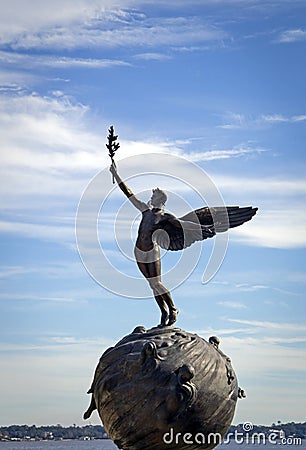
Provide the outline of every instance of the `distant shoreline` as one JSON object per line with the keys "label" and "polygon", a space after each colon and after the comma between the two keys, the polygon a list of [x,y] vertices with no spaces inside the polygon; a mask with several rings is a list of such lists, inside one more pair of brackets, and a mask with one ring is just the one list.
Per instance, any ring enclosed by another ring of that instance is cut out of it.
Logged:
{"label": "distant shoreline", "polygon": [[[47,425],[43,426],[29,425],[18,425],[0,426],[0,442],[17,441],[57,441],[61,440],[65,441],[72,440],[104,440],[109,438],[103,426],[101,425],[87,425],[81,426],[73,425],[66,427],[58,425]],[[306,439],[306,422],[294,422],[282,423],[279,421],[270,425],[256,425],[249,422],[231,426],[227,434],[229,439],[236,434],[245,435],[259,433],[266,435],[272,432],[279,433],[280,436],[293,437],[301,439]]]}

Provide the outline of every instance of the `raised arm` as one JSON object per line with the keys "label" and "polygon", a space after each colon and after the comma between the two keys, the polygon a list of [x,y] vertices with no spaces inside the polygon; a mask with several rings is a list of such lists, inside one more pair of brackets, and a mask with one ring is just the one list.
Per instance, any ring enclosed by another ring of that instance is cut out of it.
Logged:
{"label": "raised arm", "polygon": [[119,187],[122,191],[136,208],[142,212],[148,209],[148,205],[136,197],[131,190],[124,182],[119,175],[117,171],[117,169],[114,163],[110,166],[110,171],[113,175],[118,184]]}

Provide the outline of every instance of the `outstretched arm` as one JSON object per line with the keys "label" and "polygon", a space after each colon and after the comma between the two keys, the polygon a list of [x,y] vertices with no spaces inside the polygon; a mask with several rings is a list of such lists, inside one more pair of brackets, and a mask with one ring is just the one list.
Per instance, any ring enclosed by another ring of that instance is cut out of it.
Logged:
{"label": "outstretched arm", "polygon": [[114,177],[118,184],[118,185],[122,191],[136,208],[142,212],[143,211],[147,209],[148,209],[148,205],[140,200],[135,196],[131,190],[124,182],[119,175],[117,171],[117,169],[114,163],[110,166],[110,171]]}

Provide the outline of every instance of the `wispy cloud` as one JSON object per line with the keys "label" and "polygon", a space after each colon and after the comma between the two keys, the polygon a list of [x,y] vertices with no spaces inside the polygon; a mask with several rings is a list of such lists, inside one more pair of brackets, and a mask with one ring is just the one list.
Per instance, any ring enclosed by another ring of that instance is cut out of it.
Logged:
{"label": "wispy cloud", "polygon": [[188,160],[196,162],[203,161],[208,161],[224,159],[236,158],[254,155],[262,153],[266,151],[265,149],[261,148],[253,148],[242,145],[240,145],[232,149],[221,150],[214,150],[198,152],[194,151],[184,153],[182,152],[181,156],[186,157]]}
{"label": "wispy cloud", "polygon": [[31,195],[43,196],[46,192],[53,196],[66,194],[71,196],[74,192],[80,195],[84,186],[84,181],[81,176],[67,179],[69,173],[89,171],[95,172],[101,163],[98,156],[98,149],[101,144],[99,136],[88,131],[84,125],[85,118],[89,108],[57,92],[54,96],[45,97],[36,94],[20,93],[16,95],[1,95],[0,115],[2,158],[1,175],[3,183],[1,184],[2,196],[2,205],[9,208],[13,207],[12,197]]}
{"label": "wispy cloud", "polygon": [[219,301],[218,304],[225,307],[236,309],[246,309],[247,307],[246,305],[240,302],[228,301]]}
{"label": "wispy cloud", "polygon": [[301,41],[305,41],[306,39],[306,30],[304,29],[299,28],[295,29],[292,29],[286,30],[280,33],[278,37],[274,40],[274,42],[279,43],[291,43]]}
{"label": "wispy cloud", "polygon": [[[304,225],[306,218],[306,213],[302,206],[302,202],[299,208],[287,208],[285,215],[283,210],[278,210],[262,211],[254,221],[238,230],[232,230],[231,235],[235,240],[253,245],[274,248],[306,248],[306,234]],[[294,222],[292,222],[292,217],[294,217]]]}
{"label": "wispy cloud", "polygon": [[241,334],[243,335],[256,333],[256,329],[255,331],[253,327],[227,328],[217,328],[209,327],[205,329],[194,330],[194,332],[202,336],[206,339],[208,339],[208,336],[215,335],[219,336],[223,336]]}
{"label": "wispy cloud", "polygon": [[30,293],[29,294],[9,293],[1,293],[0,296],[0,300],[4,300],[17,301],[45,302],[68,303],[73,303],[77,301],[78,300],[74,297],[70,296],[63,296],[51,295],[47,296],[34,294]]}
{"label": "wispy cloud", "polygon": [[218,128],[229,130],[235,130],[253,128],[260,128],[264,126],[270,125],[289,124],[298,123],[306,121],[306,114],[294,115],[290,116],[278,113],[264,114],[254,117],[239,113],[229,112],[224,115],[224,124],[218,126]]}
{"label": "wispy cloud", "polygon": [[15,277],[21,275],[32,273],[38,271],[34,269],[26,267],[18,266],[7,266],[3,267],[0,267],[0,278],[2,279],[6,278]]}
{"label": "wispy cloud", "polygon": [[[300,178],[291,179],[268,177],[257,178],[253,177],[246,178],[242,176],[237,178],[217,174],[214,179],[221,192],[225,192],[228,198],[234,197],[238,204],[244,202],[246,197],[251,198],[255,204],[259,209],[255,219],[236,230],[231,230],[231,239],[257,246],[264,246],[272,248],[302,248],[306,246],[306,234],[304,224],[306,220],[306,213],[304,208],[306,191],[306,183],[304,179]],[[241,186],[243,186],[243,190],[241,193]]]}
{"label": "wispy cloud", "polygon": [[235,286],[240,290],[248,292],[254,292],[259,290],[268,289],[269,289],[269,286],[261,285],[252,285],[244,283],[240,283],[242,284],[236,284]]}
{"label": "wispy cloud", "polygon": [[145,60],[162,61],[167,60],[172,58],[168,55],[162,53],[152,52],[147,52],[145,53],[141,53],[134,55],[135,60],[136,59]]}
{"label": "wispy cloud", "polygon": [[22,68],[31,69],[39,68],[40,69],[44,68],[65,69],[77,68],[92,69],[102,69],[121,66],[130,66],[131,64],[125,61],[114,59],[102,59],[84,58],[62,57],[42,55],[33,56],[33,55],[22,53],[0,51],[0,61],[3,65],[8,67],[11,66],[16,67],[18,66]]}
{"label": "wispy cloud", "polygon": [[28,238],[40,239],[64,243],[64,242],[69,243],[67,242],[73,243],[75,240],[75,231],[74,226],[68,227],[63,224],[55,225],[48,225],[40,223],[25,223],[14,221],[0,221],[0,233],[10,234],[17,235],[21,235]]}
{"label": "wispy cloud", "polygon": [[288,323],[281,322],[261,321],[255,320],[233,319],[228,319],[228,321],[250,326],[262,329],[265,329],[269,331],[274,330],[278,330],[297,331],[306,332],[306,325],[297,323],[293,323],[287,322]]}
{"label": "wispy cloud", "polygon": [[[219,294],[229,294],[242,292],[246,292],[255,293],[261,291],[275,291],[281,294],[293,296],[303,296],[303,294],[294,290],[296,283],[293,283],[292,290],[287,289],[283,289],[277,286],[276,281],[272,282],[272,274],[269,280],[270,284],[265,284],[240,283],[235,283],[231,281],[216,281],[212,280],[210,283],[213,287],[214,292]],[[262,272],[260,275],[256,275],[252,274],[252,278],[256,278],[263,277]],[[285,302],[276,303],[285,307],[289,305]],[[268,304],[275,304],[270,300],[264,301]],[[224,301],[225,306],[230,306],[230,302]],[[244,273],[240,273],[240,277],[244,277]],[[304,278],[301,278],[300,283],[304,282]],[[235,307],[235,301],[232,306]],[[239,301],[236,307],[239,307]],[[287,280],[291,282],[291,279]]]}
{"label": "wispy cloud", "polygon": [[273,114],[269,115],[262,115],[259,119],[259,121],[266,123],[289,123],[302,122],[306,121],[306,114],[290,116],[286,116],[279,114]]}
{"label": "wispy cloud", "polygon": [[249,177],[247,178],[243,176],[239,177],[239,179],[233,176],[229,176],[217,174],[213,177],[222,191],[230,192],[239,192],[239,186],[243,185],[244,189],[244,192],[255,193],[257,198],[268,193],[272,196],[274,201],[276,200],[276,196],[285,196],[287,197],[295,195],[299,195],[301,196],[306,194],[306,182],[303,178],[291,177],[286,178],[284,177],[261,177],[263,178],[255,177]]}
{"label": "wispy cloud", "polygon": [[160,46],[164,47],[188,45],[197,43],[221,41],[226,38],[226,32],[195,17],[180,17],[180,16],[151,18],[132,10],[94,10],[88,11],[89,16],[82,18],[75,15],[69,24],[63,21],[55,26],[51,23],[42,28],[36,26],[21,30],[15,29],[15,33],[9,32],[3,34],[2,45],[8,46],[14,49],[62,49],[62,43],[65,42],[65,48],[71,49],[80,48],[98,48],[133,47],[150,48]]}
{"label": "wispy cloud", "polygon": [[113,0],[102,0],[99,8],[98,4],[84,0],[67,0],[64,5],[60,0],[55,0],[49,5],[39,1],[34,8],[32,0],[25,0],[21,3],[17,0],[12,0],[10,4],[6,3],[2,3],[0,24],[3,37],[8,34],[12,36],[28,29],[36,30],[54,25],[60,25],[74,23],[83,20],[85,21],[96,14],[100,14],[106,8],[112,6]]}

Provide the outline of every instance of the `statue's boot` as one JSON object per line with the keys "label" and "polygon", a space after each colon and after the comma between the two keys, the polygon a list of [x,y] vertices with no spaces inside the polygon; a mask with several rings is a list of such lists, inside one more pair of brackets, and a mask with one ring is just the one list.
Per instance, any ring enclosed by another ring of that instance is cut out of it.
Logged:
{"label": "statue's boot", "polygon": [[172,308],[170,311],[168,324],[166,325],[170,326],[174,324],[176,322],[178,313],[179,313],[179,310],[175,308]]}

